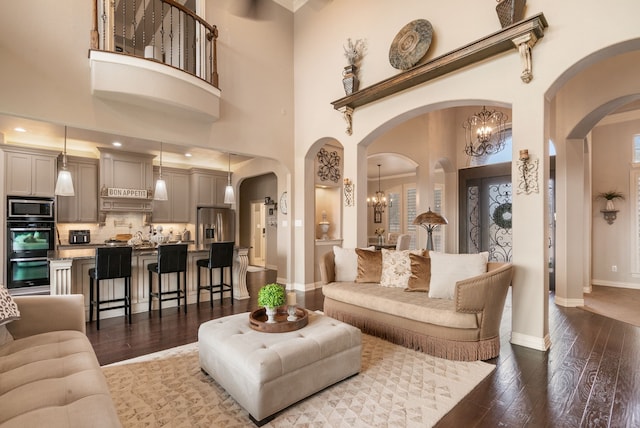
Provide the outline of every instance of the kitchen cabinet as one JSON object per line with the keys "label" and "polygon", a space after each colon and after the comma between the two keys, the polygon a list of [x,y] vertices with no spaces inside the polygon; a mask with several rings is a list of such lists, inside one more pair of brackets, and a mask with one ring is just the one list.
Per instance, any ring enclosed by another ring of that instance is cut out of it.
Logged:
{"label": "kitchen cabinet", "polygon": [[[58,222],[65,223],[79,222],[84,223],[92,223],[98,221],[98,160],[96,159],[67,156],[67,168],[71,174],[74,186],[75,196],[61,196],[57,198],[57,216]],[[62,159],[58,159],[58,168],[62,168]]]}
{"label": "kitchen cabinet", "polygon": [[57,153],[53,152],[23,151],[24,150],[16,151],[5,149],[6,195],[25,196],[54,197],[56,174],[56,165]]}
{"label": "kitchen cabinet", "polygon": [[194,168],[190,169],[191,181],[191,222],[195,222],[196,210],[196,206],[228,206],[228,204],[224,204],[224,194],[227,181],[227,173],[223,171],[218,171]]}
{"label": "kitchen cabinet", "polygon": [[[168,201],[153,201],[152,221],[155,223],[188,223],[190,216],[190,179],[188,171],[179,169],[163,167],[162,172],[162,176],[167,185]],[[159,177],[159,168],[154,166],[154,183]]]}
{"label": "kitchen cabinet", "polygon": [[[111,211],[122,212],[152,212],[153,179],[153,170],[152,161],[155,156],[151,155],[118,151],[103,148],[99,148],[100,154],[100,168],[99,173],[100,201],[99,210],[105,212]],[[132,196],[110,196],[109,189],[120,190],[125,189],[133,192]]]}

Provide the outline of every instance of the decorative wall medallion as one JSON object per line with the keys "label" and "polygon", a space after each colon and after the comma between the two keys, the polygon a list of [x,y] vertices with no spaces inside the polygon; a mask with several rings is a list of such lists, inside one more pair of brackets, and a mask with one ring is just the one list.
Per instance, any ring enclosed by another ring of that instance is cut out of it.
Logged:
{"label": "decorative wall medallion", "polygon": [[402,70],[408,70],[416,64],[423,58],[430,46],[432,40],[433,30],[431,23],[427,20],[423,19],[419,19],[411,22],[404,26],[395,37],[390,47],[389,54],[389,59],[390,63],[394,68]]}
{"label": "decorative wall medallion", "polygon": [[341,176],[340,169],[340,157],[337,151],[328,152],[325,148],[321,148],[317,155],[318,163],[318,170],[317,175],[320,177],[321,181],[325,181],[330,180],[336,183],[340,180]]}

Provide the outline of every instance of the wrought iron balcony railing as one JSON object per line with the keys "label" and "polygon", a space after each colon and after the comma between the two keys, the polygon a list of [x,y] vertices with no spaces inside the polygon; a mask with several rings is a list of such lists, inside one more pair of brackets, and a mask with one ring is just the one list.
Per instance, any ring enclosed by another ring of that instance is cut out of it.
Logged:
{"label": "wrought iron balcony railing", "polygon": [[217,57],[216,44],[218,33],[216,26],[211,25],[185,6],[172,0],[96,0],[91,45],[92,49],[121,53],[160,62],[179,69],[203,80],[218,88]]}

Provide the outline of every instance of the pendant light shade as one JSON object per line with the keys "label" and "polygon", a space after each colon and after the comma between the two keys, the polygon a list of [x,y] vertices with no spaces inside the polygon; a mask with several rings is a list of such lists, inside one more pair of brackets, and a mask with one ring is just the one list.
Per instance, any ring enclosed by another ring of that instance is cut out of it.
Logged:
{"label": "pendant light shade", "polygon": [[66,147],[67,137],[67,128],[65,125],[65,137],[64,142],[63,161],[63,165],[61,170],[59,171],[54,193],[58,196],[73,196],[75,195],[73,183],[71,173],[67,169]]}
{"label": "pendant light shade", "polygon": [[234,204],[235,202],[235,198],[234,191],[233,187],[231,183],[230,168],[230,159],[231,153],[229,153],[228,156],[229,163],[228,164],[228,182],[226,187],[225,188],[224,203],[227,204]]}
{"label": "pendant light shade", "polygon": [[154,200],[163,201],[168,200],[168,194],[165,180],[162,177],[162,141],[160,144],[161,151],[160,154],[159,177],[155,185],[154,196]]}

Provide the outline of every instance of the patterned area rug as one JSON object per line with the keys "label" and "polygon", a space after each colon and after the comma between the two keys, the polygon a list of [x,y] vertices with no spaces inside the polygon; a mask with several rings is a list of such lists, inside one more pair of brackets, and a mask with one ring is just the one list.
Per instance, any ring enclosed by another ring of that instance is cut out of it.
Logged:
{"label": "patterned area rug", "polygon": [[[369,427],[373,426],[418,427],[431,427],[496,367],[483,362],[456,362],[437,358],[399,346],[378,338],[363,334],[362,371],[357,375],[330,387],[280,412],[266,427]],[[241,407],[212,379],[199,369],[197,342],[103,367],[123,427],[247,427],[254,426],[245,410]]]}

